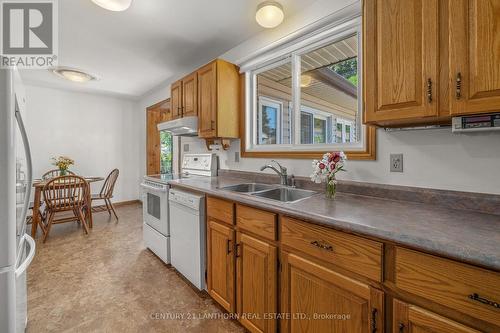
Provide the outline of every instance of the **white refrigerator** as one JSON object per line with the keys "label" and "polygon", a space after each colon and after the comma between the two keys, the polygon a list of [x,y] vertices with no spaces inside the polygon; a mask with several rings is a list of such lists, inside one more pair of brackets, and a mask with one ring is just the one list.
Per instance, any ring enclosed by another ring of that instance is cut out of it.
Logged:
{"label": "white refrigerator", "polygon": [[28,139],[23,122],[26,105],[25,90],[17,70],[0,69],[0,333],[16,333],[25,331],[27,320],[27,301],[26,270],[35,255],[35,241],[27,234],[26,217],[29,207],[30,196],[32,187],[32,173],[31,156]]}

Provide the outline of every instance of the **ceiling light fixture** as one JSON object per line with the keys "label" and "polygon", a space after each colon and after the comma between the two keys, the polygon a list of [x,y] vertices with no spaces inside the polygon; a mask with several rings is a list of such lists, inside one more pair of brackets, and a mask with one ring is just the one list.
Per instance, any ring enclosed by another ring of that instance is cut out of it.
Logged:
{"label": "ceiling light fixture", "polygon": [[273,28],[277,26],[282,22],[284,18],[284,14],[282,6],[278,2],[272,1],[265,1],[260,4],[257,8],[256,16],[256,20],[258,24],[265,28]]}
{"label": "ceiling light fixture", "polygon": [[132,0],[90,0],[99,6],[105,9],[112,11],[124,11],[128,9],[131,6]]}
{"label": "ceiling light fixture", "polygon": [[312,78],[311,76],[306,74],[302,74],[300,80],[300,86],[303,87],[308,87],[310,86],[312,82]]}
{"label": "ceiling light fixture", "polygon": [[52,72],[60,77],[73,82],[83,83],[88,82],[93,80],[97,80],[97,77],[81,70],[65,67],[59,67],[57,68],[52,70]]}

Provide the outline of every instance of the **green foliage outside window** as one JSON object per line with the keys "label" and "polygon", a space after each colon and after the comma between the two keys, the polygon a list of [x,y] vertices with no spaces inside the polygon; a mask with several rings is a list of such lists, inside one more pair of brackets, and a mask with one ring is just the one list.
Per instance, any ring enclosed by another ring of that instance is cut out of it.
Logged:
{"label": "green foliage outside window", "polygon": [[344,60],[333,65],[330,68],[338,74],[340,75],[349,81],[355,86],[357,87],[358,85],[358,67],[357,58],[353,58],[345,60]]}
{"label": "green foliage outside window", "polygon": [[173,143],[172,137],[171,133],[164,131],[160,131],[160,172],[163,174],[172,173]]}

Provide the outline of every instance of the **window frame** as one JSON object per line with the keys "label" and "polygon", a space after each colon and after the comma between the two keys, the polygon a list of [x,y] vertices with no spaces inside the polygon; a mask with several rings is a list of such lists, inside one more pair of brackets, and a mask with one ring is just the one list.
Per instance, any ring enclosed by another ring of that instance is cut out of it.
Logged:
{"label": "window frame", "polygon": [[[244,102],[245,110],[242,127],[243,132],[241,143],[242,157],[268,157],[307,158],[311,156],[317,157],[327,151],[338,150],[345,150],[350,158],[359,159],[375,159],[375,148],[376,132],[373,127],[362,125],[363,100],[362,96],[363,77],[362,58],[363,53],[362,46],[362,18],[358,16],[341,23],[332,24],[329,28],[320,29],[300,38],[299,42],[290,44],[279,51],[273,52],[265,61],[242,67],[244,73]],[[300,56],[311,51],[347,38],[356,34],[358,41],[358,115],[355,122],[356,126],[355,132],[360,135],[360,142],[348,145],[329,142],[327,133],[327,144],[300,144],[300,118],[301,112],[293,112],[293,110],[302,110],[303,106],[300,101]],[[293,121],[291,121],[291,144],[258,145],[256,141],[255,128],[256,120],[257,88],[256,75],[270,69],[281,65],[287,62],[291,62],[292,70],[292,100],[289,108],[292,112]]]}

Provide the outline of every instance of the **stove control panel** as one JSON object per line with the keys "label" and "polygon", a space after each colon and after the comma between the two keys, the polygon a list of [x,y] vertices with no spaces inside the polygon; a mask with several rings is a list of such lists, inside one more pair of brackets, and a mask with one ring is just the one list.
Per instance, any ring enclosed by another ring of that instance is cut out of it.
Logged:
{"label": "stove control panel", "polygon": [[208,176],[217,176],[218,164],[217,154],[183,154],[182,168],[181,173],[186,174]]}

